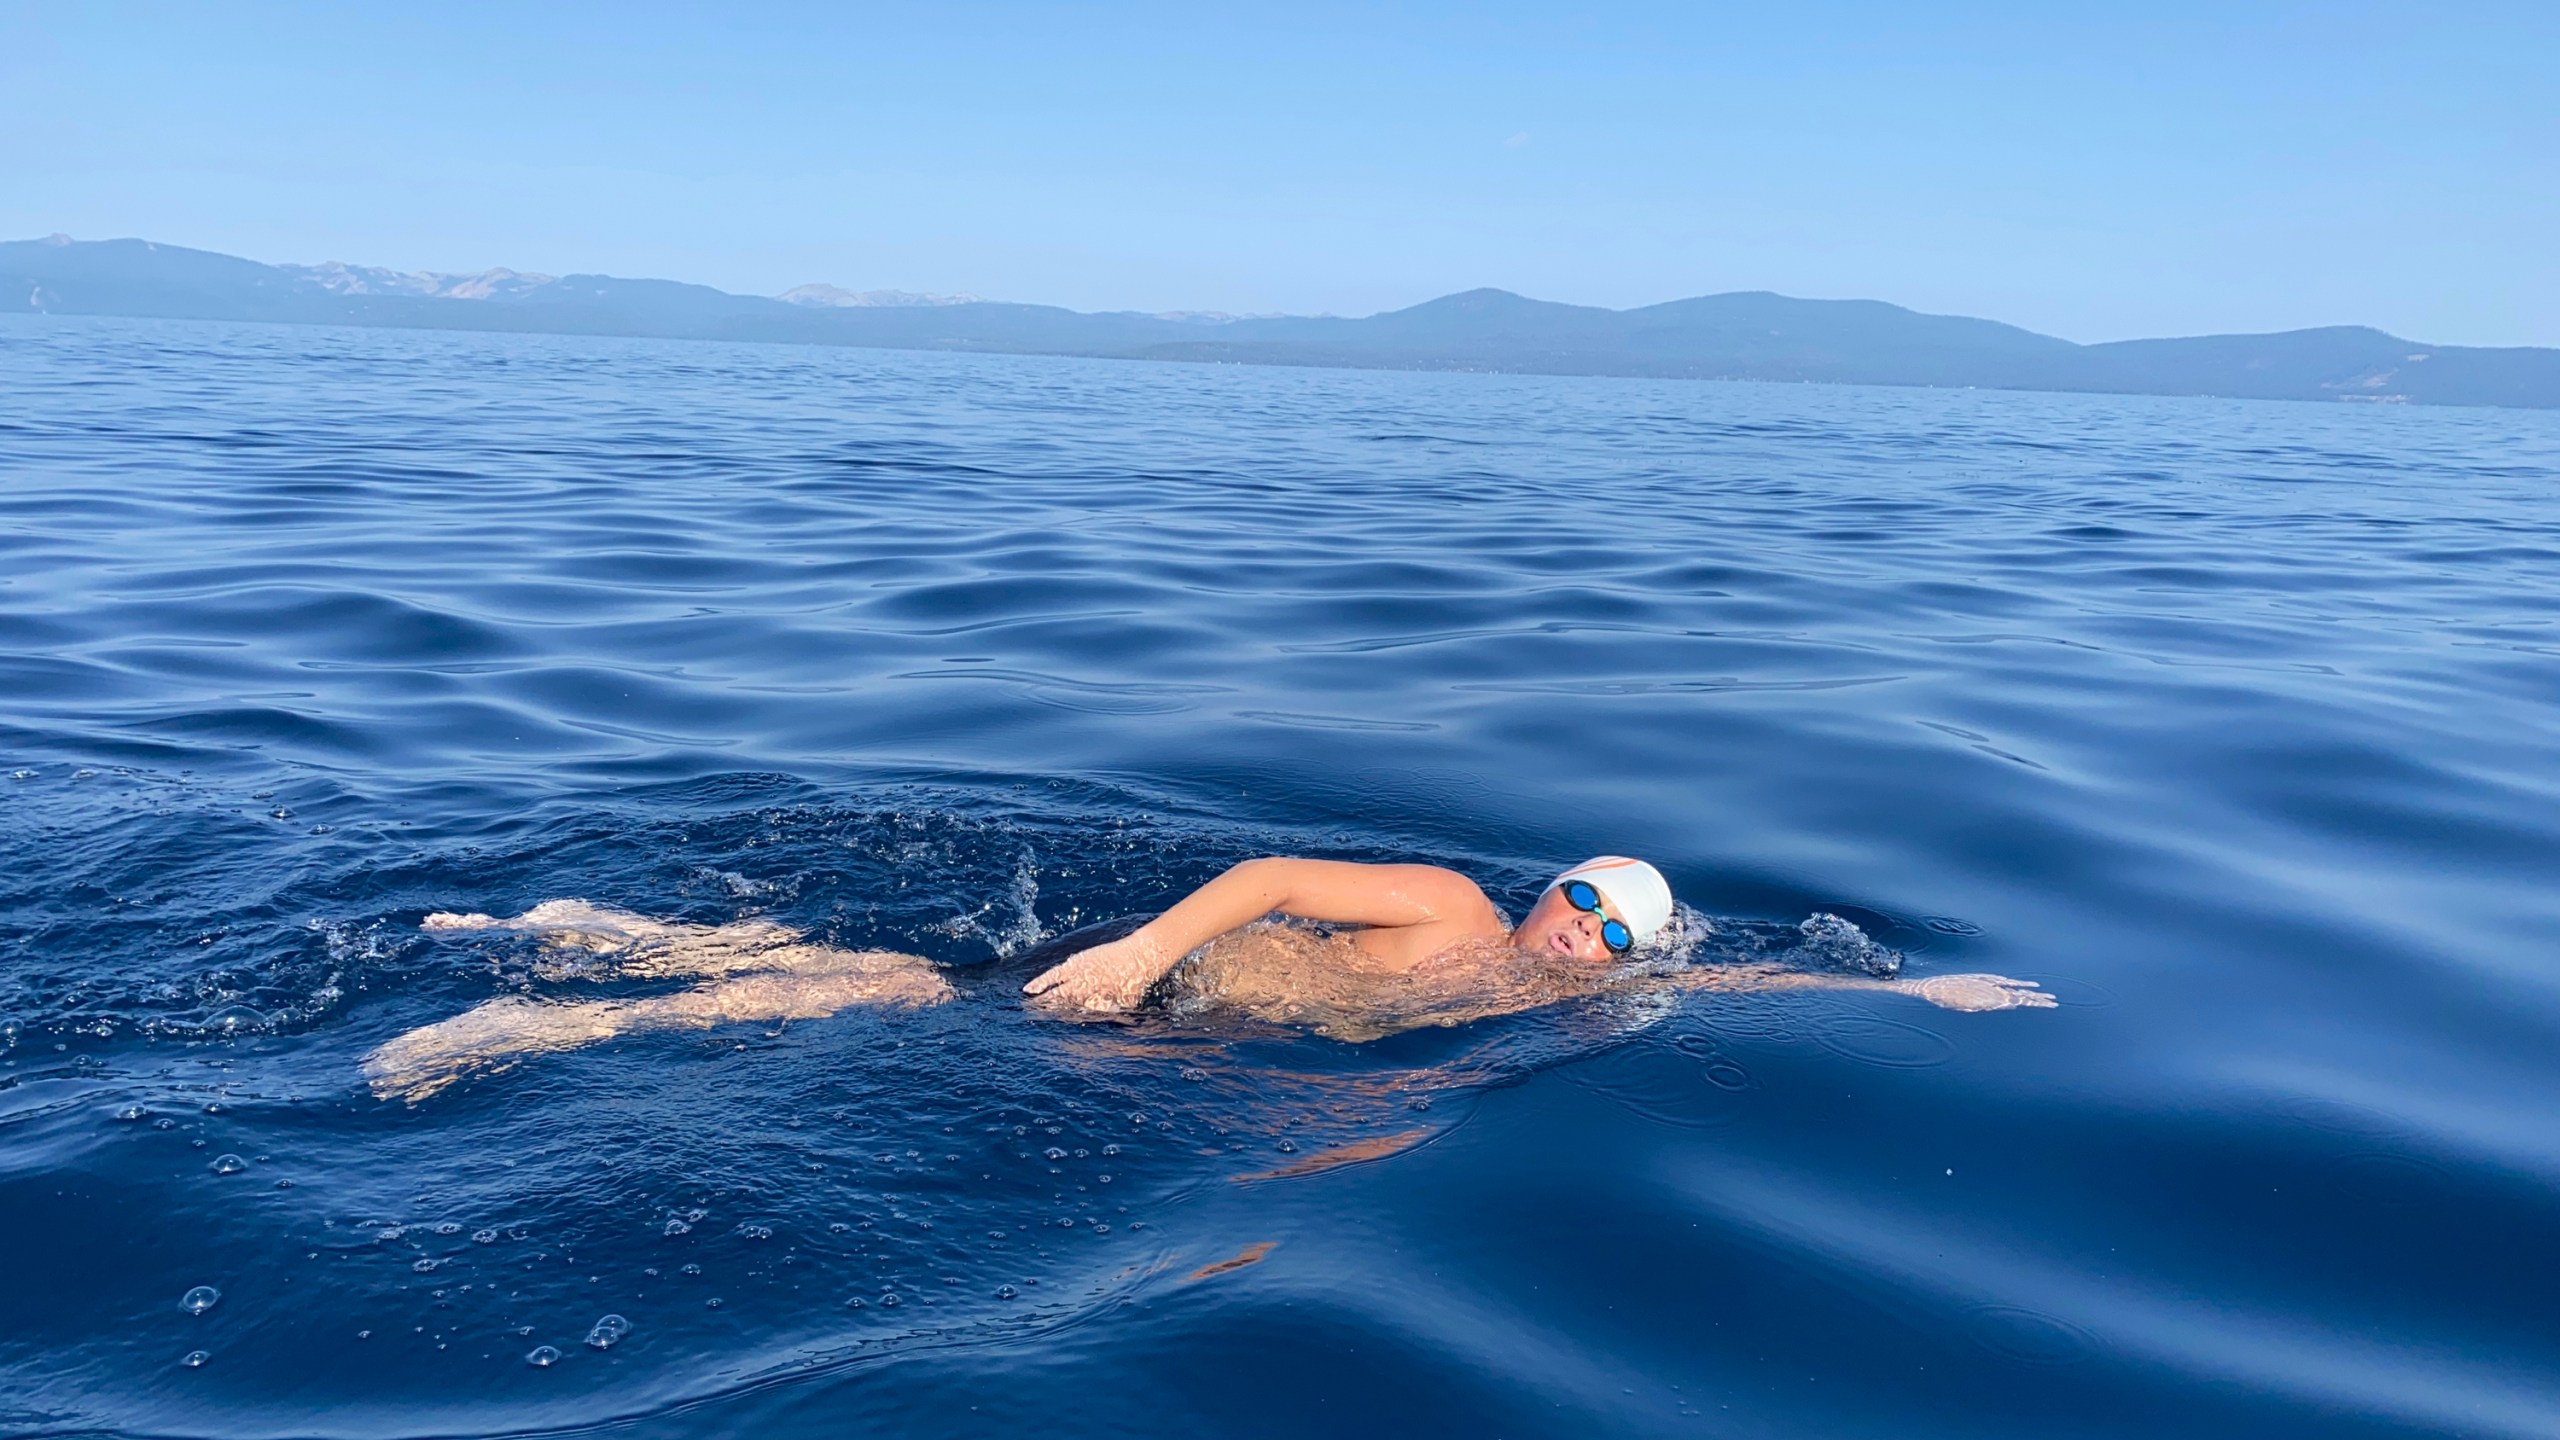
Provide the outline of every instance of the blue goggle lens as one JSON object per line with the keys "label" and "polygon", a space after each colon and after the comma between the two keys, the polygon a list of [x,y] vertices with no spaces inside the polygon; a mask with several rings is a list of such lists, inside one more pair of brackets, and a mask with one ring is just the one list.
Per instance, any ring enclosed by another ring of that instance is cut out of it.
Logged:
{"label": "blue goggle lens", "polygon": [[1606,917],[1598,891],[1589,882],[1577,879],[1567,882],[1562,888],[1564,897],[1575,909],[1602,916],[1601,938],[1612,954],[1625,955],[1633,946],[1632,932],[1619,920]]}

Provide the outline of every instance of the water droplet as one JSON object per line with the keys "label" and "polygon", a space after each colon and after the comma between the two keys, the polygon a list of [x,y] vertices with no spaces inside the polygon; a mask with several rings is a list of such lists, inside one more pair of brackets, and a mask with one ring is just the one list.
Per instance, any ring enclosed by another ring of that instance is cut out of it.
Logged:
{"label": "water droplet", "polygon": [[190,1352],[181,1359],[180,1363],[187,1368],[198,1368],[202,1366],[211,1358],[209,1352],[204,1350],[196,1350]]}
{"label": "water droplet", "polygon": [[750,1223],[741,1223],[736,1232],[740,1237],[752,1240],[760,1240],[769,1239],[773,1233],[772,1229],[768,1226]]}
{"label": "water droplet", "polygon": [[865,1308],[867,1302],[860,1296],[856,1296],[849,1299],[846,1303],[847,1308],[854,1309]]}
{"label": "water droplet", "polygon": [[557,1363],[561,1358],[561,1352],[555,1347],[546,1344],[535,1347],[525,1355],[525,1360],[527,1364],[536,1368],[547,1368]]}
{"label": "water droplet", "polygon": [[1277,1143],[1276,1149],[1282,1153],[1296,1153],[1297,1147],[1293,1140],[1283,1139]]}
{"label": "water droplet", "polygon": [[1106,1156],[1115,1156],[1121,1153],[1121,1147],[1117,1142],[1104,1145],[1101,1152]]}
{"label": "water droplet", "polygon": [[221,1297],[219,1290],[211,1285],[201,1285],[186,1291],[180,1302],[181,1309],[192,1315],[200,1315],[208,1311],[218,1303]]}
{"label": "water droplet", "polygon": [[712,1297],[705,1302],[706,1308],[713,1309],[721,1308],[724,1302],[720,1297]]}
{"label": "water droplet", "polygon": [[880,1297],[879,1302],[883,1307],[894,1308],[902,1303],[901,1299],[896,1293],[887,1293]]}
{"label": "water droplet", "polygon": [[680,1217],[669,1217],[662,1228],[662,1234],[669,1236],[682,1235],[691,1232],[692,1224]]}
{"label": "water droplet", "polygon": [[631,1322],[617,1314],[607,1314],[596,1321],[584,1339],[588,1346],[600,1350],[608,1349],[628,1336],[633,1328]]}
{"label": "water droplet", "polygon": [[431,1257],[419,1259],[413,1262],[412,1269],[419,1273],[429,1273],[437,1269],[440,1261]]}
{"label": "water droplet", "polygon": [[435,1234],[442,1235],[450,1235],[459,1233],[461,1227],[457,1222],[438,1222],[433,1228]]}
{"label": "water droplet", "polygon": [[698,1276],[703,1273],[702,1268],[698,1263],[687,1263],[680,1267],[680,1273],[687,1276]]}
{"label": "water droplet", "polygon": [[165,1131],[175,1128],[176,1121],[169,1118],[161,1118],[154,1121],[152,1128]]}
{"label": "water droplet", "polygon": [[1054,1162],[1067,1158],[1067,1151],[1057,1147],[1050,1147],[1043,1151],[1044,1158]]}
{"label": "water droplet", "polygon": [[843,1234],[848,1232],[851,1227],[843,1221],[829,1223],[828,1230],[830,1234]]}
{"label": "water droplet", "polygon": [[499,1237],[499,1232],[493,1228],[484,1228],[473,1231],[472,1238],[474,1242],[483,1245],[495,1244]]}
{"label": "water droplet", "polygon": [[1008,1284],[999,1286],[995,1292],[995,1297],[1004,1300],[1010,1300],[1018,1297],[1020,1292],[1015,1286]]}
{"label": "water droplet", "polygon": [[114,1118],[121,1121],[137,1121],[148,1117],[148,1112],[139,1105],[129,1105],[115,1112]]}
{"label": "water droplet", "polygon": [[218,1157],[209,1164],[208,1169],[216,1175],[226,1175],[238,1173],[246,1168],[246,1163],[239,1155],[226,1153]]}

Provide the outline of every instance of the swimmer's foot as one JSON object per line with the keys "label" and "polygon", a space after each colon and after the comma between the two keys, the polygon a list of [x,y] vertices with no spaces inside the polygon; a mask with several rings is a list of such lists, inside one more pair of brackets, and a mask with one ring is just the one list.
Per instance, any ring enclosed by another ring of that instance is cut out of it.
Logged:
{"label": "swimmer's foot", "polygon": [[2052,1008],[2058,1003],[2054,997],[2042,991],[2037,982],[1985,973],[1968,973],[1886,981],[1884,988],[1921,998],[1940,1007],[1958,1011],[1977,1012],[2019,1008]]}

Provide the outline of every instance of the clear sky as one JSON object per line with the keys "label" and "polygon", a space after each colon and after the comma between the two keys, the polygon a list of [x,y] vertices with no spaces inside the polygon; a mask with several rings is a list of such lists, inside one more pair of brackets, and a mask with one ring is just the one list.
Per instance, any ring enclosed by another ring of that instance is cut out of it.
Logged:
{"label": "clear sky", "polygon": [[0,238],[138,236],[271,260],[661,276],[768,294],[810,280],[1105,308],[1363,314],[1478,285],[1615,308],[1737,288],[1863,298],[2004,320],[2080,340],[2366,322],[2433,343],[2560,344],[2560,3],[1888,3],[1339,5],[732,4],[78,4],[0,4]]}

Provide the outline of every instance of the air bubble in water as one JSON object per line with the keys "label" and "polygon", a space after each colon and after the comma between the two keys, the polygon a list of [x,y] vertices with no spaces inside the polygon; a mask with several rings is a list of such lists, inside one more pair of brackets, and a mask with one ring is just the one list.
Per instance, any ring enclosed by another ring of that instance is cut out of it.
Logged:
{"label": "air bubble in water", "polygon": [[856,1296],[849,1299],[846,1303],[847,1308],[854,1309],[865,1308],[867,1302],[860,1296]]}
{"label": "air bubble in water", "polygon": [[218,1289],[209,1285],[201,1285],[186,1291],[180,1302],[181,1309],[192,1315],[200,1315],[208,1311],[218,1303],[221,1297]]}
{"label": "air bubble in water", "polygon": [[901,1299],[896,1293],[886,1293],[880,1297],[879,1302],[883,1307],[894,1308],[902,1303]]}
{"label": "air bubble in water", "polygon": [[148,1112],[139,1105],[129,1105],[115,1112],[114,1118],[120,1121],[138,1121],[148,1117]]}
{"label": "air bubble in water", "polygon": [[545,1344],[534,1348],[526,1354],[525,1359],[527,1364],[536,1368],[548,1368],[561,1360],[561,1352],[555,1347]]}
{"label": "air bubble in water", "polygon": [[996,1298],[1003,1300],[1010,1300],[1018,1297],[1020,1292],[1015,1286],[1008,1284],[999,1286],[995,1292]]}
{"label": "air bubble in water", "polygon": [[431,1257],[419,1259],[413,1262],[412,1269],[419,1273],[429,1273],[438,1268],[439,1263],[437,1259]]}
{"label": "air bubble in water", "polygon": [[461,1227],[457,1222],[440,1222],[433,1226],[434,1233],[441,1235],[450,1235],[459,1233]]}
{"label": "air bubble in water", "polygon": [[1044,1158],[1054,1162],[1067,1158],[1067,1151],[1057,1147],[1050,1147],[1043,1151]]}
{"label": "air bubble in water", "polygon": [[474,1242],[483,1245],[495,1244],[499,1237],[499,1232],[493,1228],[483,1228],[473,1232],[472,1237]]}
{"label": "air bubble in water", "polygon": [[681,1217],[671,1217],[667,1219],[662,1228],[662,1233],[667,1236],[678,1236],[691,1232],[692,1224]]}
{"label": "air bubble in water", "polygon": [[1106,1156],[1115,1156],[1121,1153],[1121,1146],[1115,1142],[1103,1146],[1102,1153]]}
{"label": "air bubble in water", "polygon": [[190,1352],[181,1359],[180,1363],[187,1368],[200,1368],[211,1358],[209,1352],[204,1350],[196,1350]]}
{"label": "air bubble in water", "polygon": [[1277,1142],[1276,1149],[1282,1153],[1295,1153],[1298,1148],[1294,1141],[1285,1138]]}
{"label": "air bubble in water", "polygon": [[208,1169],[216,1175],[226,1175],[239,1173],[246,1168],[246,1163],[239,1155],[227,1153],[218,1157],[209,1164]]}
{"label": "air bubble in water", "polygon": [[680,1267],[680,1273],[687,1276],[698,1276],[703,1273],[702,1268],[698,1263],[688,1263]]}
{"label": "air bubble in water", "polygon": [[596,1321],[586,1336],[584,1341],[588,1346],[600,1350],[607,1350],[628,1336],[633,1328],[631,1322],[617,1314],[607,1314]]}
{"label": "air bubble in water", "polygon": [[760,1224],[744,1223],[738,1227],[736,1232],[740,1237],[752,1240],[769,1239],[773,1234],[771,1227]]}

